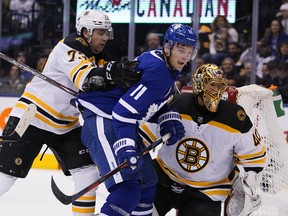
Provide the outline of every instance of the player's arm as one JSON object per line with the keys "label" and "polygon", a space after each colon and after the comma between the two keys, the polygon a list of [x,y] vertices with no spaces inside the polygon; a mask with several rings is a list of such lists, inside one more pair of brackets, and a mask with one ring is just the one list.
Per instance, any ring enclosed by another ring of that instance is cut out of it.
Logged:
{"label": "player's arm", "polygon": [[244,169],[246,172],[250,171],[254,171],[258,174],[264,168],[266,160],[266,149],[264,145],[261,145],[261,137],[257,129],[253,126],[252,126],[248,132],[239,134],[240,135],[235,135],[236,139],[235,137],[236,143],[234,149],[235,156],[237,163],[238,164],[242,165]]}
{"label": "player's arm", "polygon": [[148,108],[159,98],[163,97],[164,92],[163,88],[159,87],[159,83],[157,77],[155,78],[150,77],[146,80],[147,75],[144,71],[141,81],[128,90],[127,93],[122,96],[114,108],[112,113],[113,119],[113,124],[114,130],[116,134],[117,140],[113,145],[114,151],[118,159],[119,163],[125,161],[129,161],[129,166],[125,169],[130,172],[130,173],[136,171],[139,166],[140,168],[141,158],[139,162],[137,150],[137,143],[134,141],[138,138],[137,131],[138,123],[136,122],[140,119],[144,121],[146,120],[160,108],[156,103],[150,110]]}
{"label": "player's arm", "polygon": [[112,61],[105,64],[104,67],[98,67],[94,62],[94,56],[89,59],[85,54],[70,47],[64,44],[60,44],[55,47],[53,51],[58,53],[54,57],[55,63],[57,60],[57,65],[54,64],[55,70],[59,70],[64,71],[75,85],[77,89],[82,91],[101,90],[108,90],[112,88],[117,85],[120,85],[125,88],[129,88],[130,87],[141,79],[141,73],[137,69],[138,61],[126,61],[124,62]]}
{"label": "player's arm", "polygon": [[103,68],[99,68],[95,67],[90,71],[86,77],[82,86],[82,90],[87,92],[93,90],[108,90],[112,88],[116,85],[120,85],[124,88],[127,89],[139,81],[141,77],[141,73],[136,69],[139,62],[135,61],[128,61],[122,62],[116,61],[112,61],[105,64]]}

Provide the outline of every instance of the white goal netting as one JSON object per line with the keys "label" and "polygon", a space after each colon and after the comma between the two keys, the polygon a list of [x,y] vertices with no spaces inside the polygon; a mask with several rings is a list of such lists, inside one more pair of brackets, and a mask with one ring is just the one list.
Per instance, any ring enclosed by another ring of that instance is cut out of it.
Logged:
{"label": "white goal netting", "polygon": [[266,154],[267,159],[266,161],[266,165],[259,177],[259,194],[261,195],[262,199],[261,207],[251,215],[256,216],[260,215],[279,216],[288,216],[288,145],[285,139],[285,136],[279,124],[274,107],[272,95],[272,91],[255,85],[249,85],[237,89],[238,91],[237,103],[243,107],[249,116],[251,120],[256,126],[261,137],[261,143],[266,146],[267,153]]}

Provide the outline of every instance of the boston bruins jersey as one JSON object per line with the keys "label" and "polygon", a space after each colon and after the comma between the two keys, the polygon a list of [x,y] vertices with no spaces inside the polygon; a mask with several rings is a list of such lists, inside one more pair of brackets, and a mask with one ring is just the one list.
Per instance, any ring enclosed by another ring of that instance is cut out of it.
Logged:
{"label": "boston bruins jersey", "polygon": [[[175,96],[169,104],[173,108],[178,110],[181,115],[183,124],[185,128],[185,136],[178,142],[174,145],[170,146],[163,145],[159,151],[157,156],[157,160],[160,166],[167,175],[174,181],[198,189],[215,201],[221,201],[225,200],[231,189],[231,184],[228,178],[236,164],[242,164],[246,170],[262,170],[265,163],[265,148],[261,144],[260,136],[241,106],[230,102],[221,100],[217,112],[215,113],[210,112],[196,103],[196,97],[192,94],[184,94]],[[160,136],[158,125],[147,123],[141,126],[140,134],[145,142],[150,143],[154,141]]]}
{"label": "boston bruins jersey", "polygon": [[[62,134],[80,126],[78,121],[79,113],[77,109],[70,104],[70,100],[74,97],[68,93],[45,81],[35,76],[27,85],[24,92],[11,112],[11,116],[21,117],[24,110],[28,104],[33,103],[37,105],[37,112],[31,124],[41,129],[49,131],[58,134]],[[97,67],[98,63],[103,64],[104,61],[94,54],[89,44],[83,38],[76,34],[71,34],[58,43],[50,54],[43,71],[44,75],[69,88],[77,92],[82,89],[81,88],[85,78],[93,68]]]}

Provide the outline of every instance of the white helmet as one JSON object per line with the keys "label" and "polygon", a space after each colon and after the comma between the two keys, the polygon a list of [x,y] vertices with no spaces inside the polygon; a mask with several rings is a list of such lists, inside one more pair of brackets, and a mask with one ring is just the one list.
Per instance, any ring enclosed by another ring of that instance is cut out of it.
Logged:
{"label": "white helmet", "polygon": [[102,12],[101,11],[91,10],[85,10],[81,12],[78,17],[76,23],[77,34],[81,35],[81,31],[84,27],[85,28],[87,29],[89,34],[92,35],[93,30],[96,29],[107,29],[109,32],[109,39],[112,40],[113,38],[113,29],[111,25],[111,22],[108,16]]}

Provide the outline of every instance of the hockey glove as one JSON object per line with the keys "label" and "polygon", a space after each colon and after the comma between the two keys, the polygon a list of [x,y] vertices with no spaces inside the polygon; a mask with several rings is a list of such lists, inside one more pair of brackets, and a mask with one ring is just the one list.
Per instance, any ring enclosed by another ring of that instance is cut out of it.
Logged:
{"label": "hockey glove", "polygon": [[124,168],[123,171],[129,174],[132,174],[138,171],[139,167],[142,165],[143,161],[142,159],[137,156],[137,151],[135,145],[135,141],[129,138],[124,138],[115,142],[113,146],[114,152],[117,157],[118,161],[119,165],[120,164],[127,161],[128,163],[128,167]]}
{"label": "hockey glove", "polygon": [[105,64],[103,68],[95,68],[88,74],[83,83],[82,88],[84,92],[95,90],[110,90],[117,85],[119,85],[126,89],[130,88],[131,86],[140,81],[142,74],[138,71],[135,70],[139,62],[137,61],[126,61],[124,62],[112,61]]}
{"label": "hockey glove", "polygon": [[106,84],[104,78],[100,76],[94,76],[90,77],[86,77],[82,86],[83,91],[86,92],[93,90],[109,90],[107,89],[106,88]]}
{"label": "hockey glove", "polygon": [[106,73],[106,78],[107,82],[111,81],[112,82],[123,87],[124,89],[128,89],[129,88],[136,83],[140,81],[142,74],[138,71],[135,70],[135,69],[139,63],[138,61],[127,61],[123,62],[111,61],[113,62],[109,62],[106,64],[104,66]]}
{"label": "hockey glove", "polygon": [[257,175],[256,172],[252,171],[245,172],[243,167],[242,166],[238,166],[240,172],[238,176],[233,184],[232,189],[233,187],[233,192],[232,196],[228,202],[226,211],[228,216],[247,216],[251,214],[259,208],[261,204],[261,198],[256,192]]}
{"label": "hockey glove", "polygon": [[158,123],[160,127],[160,135],[163,136],[168,133],[172,134],[171,135],[171,137],[167,140],[166,145],[172,145],[183,138],[185,134],[185,130],[181,120],[181,117],[179,113],[175,111],[172,110],[159,116],[158,121]]}
{"label": "hockey glove", "polygon": [[231,103],[236,103],[237,99],[238,91],[236,87],[232,86],[228,86],[226,89],[226,90],[228,93],[228,101],[233,102]]}

